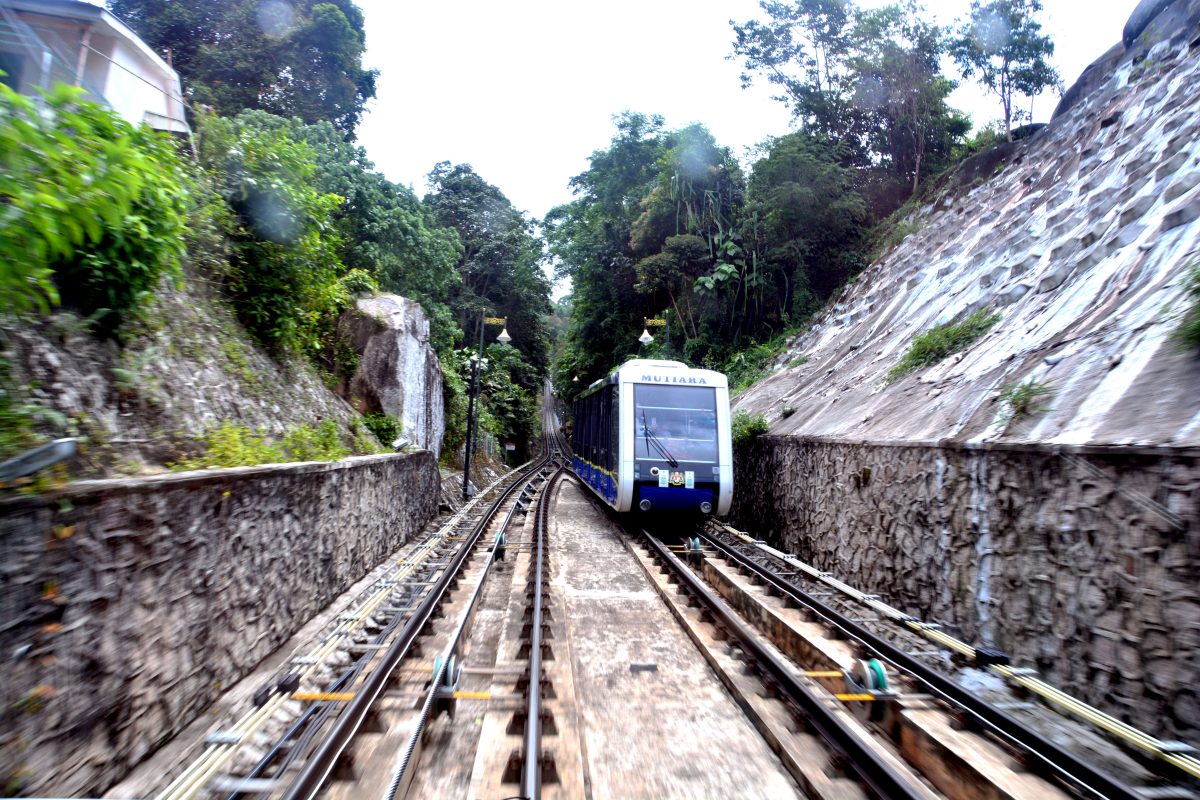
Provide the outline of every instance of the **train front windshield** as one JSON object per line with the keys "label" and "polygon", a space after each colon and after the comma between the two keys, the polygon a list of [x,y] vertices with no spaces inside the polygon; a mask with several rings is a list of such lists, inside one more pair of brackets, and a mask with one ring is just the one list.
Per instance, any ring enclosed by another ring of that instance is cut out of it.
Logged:
{"label": "train front windshield", "polygon": [[700,462],[717,463],[718,455],[716,413],[716,393],[714,388],[690,386],[664,386],[636,384],[634,393],[635,441],[635,458],[639,460]]}

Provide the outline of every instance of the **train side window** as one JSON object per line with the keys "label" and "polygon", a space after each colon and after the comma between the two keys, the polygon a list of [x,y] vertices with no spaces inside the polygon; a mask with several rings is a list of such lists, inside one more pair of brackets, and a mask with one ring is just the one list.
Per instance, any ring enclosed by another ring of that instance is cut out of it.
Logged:
{"label": "train side window", "polygon": [[608,438],[606,434],[608,429],[607,421],[608,413],[608,404],[607,399],[611,386],[607,386],[597,395],[598,401],[597,417],[598,427],[599,465],[606,469],[610,468],[608,456],[609,446]]}
{"label": "train side window", "polygon": [[618,386],[613,386],[609,404],[610,411],[608,437],[610,444],[610,468],[615,469],[617,465],[619,450],[619,430],[620,406],[619,402],[620,394]]}

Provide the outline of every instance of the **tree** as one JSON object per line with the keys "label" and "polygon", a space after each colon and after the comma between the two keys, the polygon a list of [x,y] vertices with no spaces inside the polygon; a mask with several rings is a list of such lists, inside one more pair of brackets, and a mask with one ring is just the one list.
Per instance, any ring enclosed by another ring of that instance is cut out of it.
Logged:
{"label": "tree", "polygon": [[469,165],[440,162],[429,174],[430,193],[424,199],[439,225],[456,230],[463,246],[457,265],[461,281],[452,291],[451,306],[461,328],[468,333],[468,342],[473,341],[481,313],[509,317],[509,329],[515,347],[533,368],[526,376],[513,376],[524,381],[526,390],[535,391],[548,370],[549,334],[545,318],[550,312],[549,300],[550,284],[541,267],[543,257],[541,241],[533,234],[533,223],[514,207],[499,189],[483,180]]}
{"label": "tree", "polygon": [[284,116],[296,116],[308,123],[326,120],[351,139],[366,101],[375,96],[376,71],[362,68],[365,39],[363,13],[351,0],[304,0],[294,3],[247,0],[207,0],[201,3],[176,0],[109,0],[110,9],[126,21],[152,48],[167,54],[180,75],[190,99],[231,117],[244,109],[258,109]]}
{"label": "tree", "polygon": [[985,3],[972,0],[969,19],[960,23],[957,35],[951,42],[950,50],[964,77],[973,78],[999,97],[1002,106],[1006,137],[1012,142],[1013,101],[1017,95],[1033,98],[1045,89],[1060,84],[1059,75],[1045,60],[1055,52],[1051,37],[1040,34],[1041,26],[1034,16],[1043,9],[1041,0],[991,0]]}
{"label": "tree", "polygon": [[754,165],[748,188],[748,213],[756,222],[745,232],[765,254],[766,267],[778,289],[779,312],[792,317],[811,309],[815,299],[827,299],[858,265],[854,251],[865,230],[866,210],[864,200],[854,187],[852,170],[843,166],[835,145],[800,131],[771,141],[767,155]]}
{"label": "tree", "polygon": [[857,80],[854,102],[857,107],[875,115],[875,135],[871,150],[887,160],[894,176],[909,180],[910,196],[917,193],[923,173],[945,166],[951,155],[953,144],[970,130],[970,120],[948,108],[946,101],[955,84],[940,74],[939,59],[945,48],[942,30],[920,18],[921,8],[912,0],[860,13],[854,31],[854,54],[849,62]]}
{"label": "tree", "polygon": [[916,193],[930,166],[942,166],[969,126],[964,117],[948,108],[945,100],[955,85],[940,73],[939,58],[944,49],[942,29],[922,19],[923,9],[913,0],[864,11],[848,0],[765,0],[760,3],[769,20],[734,23],[734,56],[744,59],[744,86],[760,75],[785,91],[779,98],[791,107],[803,132],[834,144],[844,164],[857,170],[859,190],[877,196],[872,205],[881,217],[889,213],[904,197]]}
{"label": "tree", "polygon": [[753,20],[740,24],[730,21],[735,33],[734,54],[744,60],[743,86],[751,85],[755,73],[764,73],[768,81],[785,92],[777,98],[791,107],[793,114],[809,130],[834,138],[846,136],[855,125],[855,109],[847,101],[849,86],[846,64],[855,9],[849,0],[795,0],[791,3],[780,0],[761,0],[760,4],[770,21]]}

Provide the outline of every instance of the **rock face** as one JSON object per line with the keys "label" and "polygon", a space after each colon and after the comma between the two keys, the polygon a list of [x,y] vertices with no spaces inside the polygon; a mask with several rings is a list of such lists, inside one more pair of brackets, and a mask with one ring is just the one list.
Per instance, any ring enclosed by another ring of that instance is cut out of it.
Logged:
{"label": "rock face", "polygon": [[[908,221],[920,229],[865,272],[776,362],[774,373],[736,399],[738,408],[767,414],[771,434],[737,452],[735,522],[912,614],[953,625],[970,641],[999,645],[1064,689],[1160,736],[1200,743],[1200,596],[1200,356],[1182,350],[1173,335],[1191,301],[1186,292],[1200,231],[1200,0],[1145,1],[1127,33],[1130,39],[1101,58],[1046,129],[1005,149],[999,162],[963,165],[974,171]],[[886,377],[919,333],[984,308],[1000,314],[999,322],[967,350],[890,383]],[[1028,381],[1048,392],[1019,415],[1003,391]]]}
{"label": "rock face", "polygon": [[429,344],[430,327],[428,319],[418,303],[395,295],[383,295],[358,301],[356,310],[344,316],[340,324],[354,351],[362,356],[350,384],[351,402],[366,413],[383,412],[401,420],[408,438],[419,446],[439,454],[445,426],[441,369],[437,356]]}
{"label": "rock face", "polygon": [[234,424],[279,437],[297,425],[333,418],[345,432],[357,415],[349,405],[323,385],[309,365],[296,357],[270,356],[247,337],[226,306],[202,281],[190,277],[182,290],[164,280],[121,349],[113,341],[100,341],[88,332],[86,323],[67,311],[36,322],[0,319],[0,358],[13,364],[18,382],[29,385],[29,400],[70,422],[58,435],[85,435],[89,438],[88,453],[72,465],[73,474],[94,476],[162,470],[163,463],[178,460],[182,443],[222,424]]}
{"label": "rock face", "polygon": [[0,785],[8,791],[61,796],[96,796],[206,709],[226,687],[245,675],[319,611],[417,532],[437,511],[440,478],[430,452],[321,462],[182,473],[139,479],[79,482],[58,493],[0,501],[0,607],[4,610],[0,641],[0,708],[4,708],[4,737],[0,738]]}

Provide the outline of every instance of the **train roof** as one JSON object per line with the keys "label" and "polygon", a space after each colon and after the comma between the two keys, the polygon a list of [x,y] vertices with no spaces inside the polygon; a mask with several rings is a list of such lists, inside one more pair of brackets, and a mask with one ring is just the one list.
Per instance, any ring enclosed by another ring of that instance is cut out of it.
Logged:
{"label": "train roof", "polygon": [[638,383],[694,385],[723,388],[728,386],[726,375],[712,370],[692,368],[678,361],[649,359],[634,359],[625,363],[614,372],[610,379],[624,383]]}

